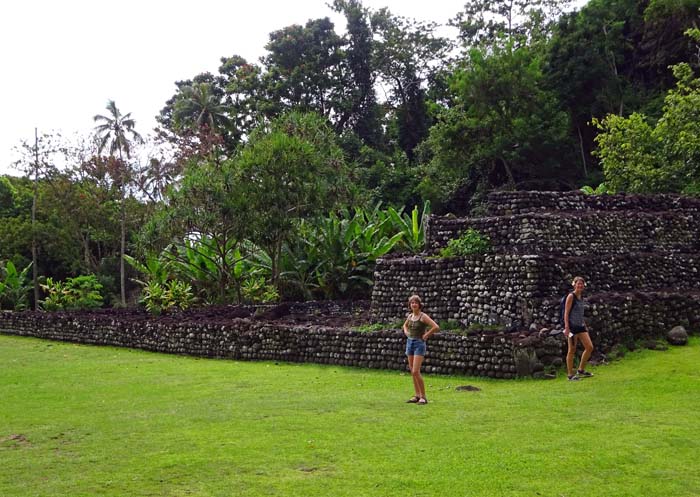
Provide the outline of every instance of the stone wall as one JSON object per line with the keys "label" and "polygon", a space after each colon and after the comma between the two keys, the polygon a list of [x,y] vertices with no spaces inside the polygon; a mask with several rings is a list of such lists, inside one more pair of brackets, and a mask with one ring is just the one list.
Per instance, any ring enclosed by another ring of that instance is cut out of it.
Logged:
{"label": "stone wall", "polygon": [[[360,332],[349,329],[263,322],[247,318],[207,322],[192,315],[152,318],[145,315],[105,313],[43,313],[2,311],[0,315],[0,333],[88,344],[118,346],[167,353],[242,360],[273,360],[401,370],[406,370],[405,339],[400,328],[374,332]],[[499,378],[540,375],[546,365],[561,365],[562,338],[536,334],[500,333],[476,334],[468,336],[442,331],[430,339],[424,369],[426,373],[472,375]]]}
{"label": "stone wall", "polygon": [[[606,352],[616,345],[644,339],[658,339],[665,338],[667,332],[676,325],[683,325],[690,333],[700,333],[700,291],[677,293],[665,292],[599,293],[586,297],[586,321],[591,331],[592,338],[599,350]],[[560,301],[553,299],[544,299],[536,303],[533,318],[536,322],[553,324]]]}
{"label": "stone wall", "polygon": [[[672,195],[613,195],[591,196],[576,192],[497,192],[489,195],[486,211],[489,217],[461,218],[450,216],[431,216],[427,229],[427,252],[416,257],[381,259],[377,265],[371,310],[379,321],[390,321],[404,314],[407,296],[418,293],[426,304],[426,311],[438,320],[456,320],[468,326],[474,323],[497,324],[506,327],[550,327],[557,324],[560,298],[570,290],[573,277],[579,274],[586,279],[587,317],[597,346],[604,350],[622,341],[663,336],[668,329],[679,324],[700,332],[698,289],[700,263],[700,200]],[[437,251],[468,228],[473,228],[491,238],[491,249],[487,255],[443,259],[435,258]]]}
{"label": "stone wall", "polygon": [[599,256],[593,263],[590,257],[574,257],[498,254],[478,255],[442,259],[418,257],[380,259],[376,267],[372,304],[373,318],[381,322],[392,322],[405,316],[408,296],[418,293],[428,305],[431,315],[437,320],[456,320],[468,323],[499,324],[506,326],[527,326],[533,322],[551,325],[558,314],[558,308],[548,307],[542,309],[542,301],[549,299],[556,301],[570,290],[573,277],[579,275],[587,280],[587,294],[602,292],[630,293],[655,292],[665,289],[674,293],[695,291],[700,273],[700,255],[682,254],[633,253]]}
{"label": "stone wall", "polygon": [[[430,251],[419,256],[382,258],[377,263],[371,310],[374,321],[389,323],[384,331],[368,333],[352,330],[353,317],[364,311],[353,304],[288,304],[285,311],[316,316],[346,314],[324,326],[303,321],[278,321],[280,308],[244,309],[240,316],[223,318],[214,310],[203,310],[155,319],[135,311],[80,313],[22,313],[0,312],[0,332],[82,343],[130,347],[160,352],[245,360],[276,360],[406,370],[403,335],[398,322],[406,317],[408,296],[417,292],[423,299],[426,311],[440,323],[456,321],[469,330],[477,323],[498,325],[499,332],[459,333],[442,332],[430,340],[424,370],[429,373],[478,375],[504,379],[541,373],[547,365],[561,366],[564,342],[561,335],[551,336],[550,329],[556,326],[560,298],[569,291],[572,277],[579,274],[587,279],[586,316],[596,348],[604,352],[618,344],[646,338],[660,338],[673,326],[682,325],[692,332],[700,332],[700,292],[697,284],[700,270],[700,201],[673,196],[588,196],[575,192],[502,192],[490,194],[487,218],[430,217],[427,234]],[[490,254],[442,259],[430,255],[470,226],[490,236],[493,248]]]}
{"label": "stone wall", "polygon": [[433,216],[429,218],[427,249],[433,253],[466,230],[472,228],[489,237],[494,253],[539,254],[545,253],[575,256],[590,254],[622,254],[630,252],[682,252],[695,253],[700,252],[700,214],[689,211],[642,212],[624,211],[585,211],[578,213],[553,213],[521,214],[512,216],[477,218],[460,218]]}
{"label": "stone wall", "polygon": [[527,302],[538,296],[542,297],[552,293],[540,291],[542,261],[535,256],[491,255],[475,255],[468,257],[444,258],[446,259],[417,257],[379,260],[376,267],[371,311],[374,319],[381,322],[391,322],[405,317],[408,311],[407,300],[410,295],[418,294],[428,305],[430,315],[438,320],[457,320],[469,323],[500,324],[524,323],[523,316],[527,314]]}
{"label": "stone wall", "polygon": [[488,195],[486,216],[502,216],[549,211],[571,211],[592,210],[613,211],[617,210],[644,211],[650,211],[655,212],[682,209],[696,212],[700,211],[700,199],[679,196],[670,194],[650,195],[628,195],[624,194],[608,195],[587,195],[579,191],[559,192],[515,191],[517,192],[494,192]]}

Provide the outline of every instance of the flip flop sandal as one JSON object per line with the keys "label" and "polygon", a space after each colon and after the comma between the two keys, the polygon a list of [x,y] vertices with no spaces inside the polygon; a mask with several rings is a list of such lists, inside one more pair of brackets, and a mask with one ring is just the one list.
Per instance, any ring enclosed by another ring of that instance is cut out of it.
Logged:
{"label": "flip flop sandal", "polygon": [[428,404],[428,402],[426,398],[420,398],[417,403],[417,404],[422,405]]}
{"label": "flip flop sandal", "polygon": [[407,403],[418,403],[420,399],[419,397],[415,396],[412,397],[405,402]]}

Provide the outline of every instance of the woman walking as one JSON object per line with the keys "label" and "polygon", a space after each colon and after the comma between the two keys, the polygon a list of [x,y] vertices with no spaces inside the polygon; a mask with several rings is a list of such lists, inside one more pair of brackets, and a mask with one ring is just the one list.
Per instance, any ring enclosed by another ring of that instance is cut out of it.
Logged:
{"label": "woman walking", "polygon": [[413,381],[415,395],[406,402],[411,403],[415,403],[423,405],[428,403],[425,393],[425,385],[420,371],[426,351],[426,341],[441,328],[426,314],[422,310],[421,298],[417,295],[412,295],[408,301],[410,311],[403,325],[403,331],[407,338],[406,350],[406,354]]}
{"label": "woman walking", "polygon": [[[568,348],[566,360],[567,368],[567,376],[570,381],[576,381],[584,377],[590,377],[594,375],[584,369],[594,349],[584,318],[584,307],[582,297],[583,292],[585,288],[585,279],[577,275],[572,282],[574,290],[566,298],[564,313],[564,324],[565,328],[564,333],[568,340]],[[578,370],[574,374],[574,359],[576,352],[578,342],[582,343],[584,347]]]}

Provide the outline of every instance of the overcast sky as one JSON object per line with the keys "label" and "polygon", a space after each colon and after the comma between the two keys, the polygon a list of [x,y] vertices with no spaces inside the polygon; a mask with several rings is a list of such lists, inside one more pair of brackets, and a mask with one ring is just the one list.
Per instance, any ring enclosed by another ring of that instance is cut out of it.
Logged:
{"label": "overcast sky", "polygon": [[[292,24],[303,24],[309,19],[328,16],[335,22],[337,33],[345,28],[343,20],[328,8],[325,0],[267,0],[225,1],[201,0],[186,3],[179,0],[122,0],[114,3],[101,0],[9,0],[0,5],[0,66],[3,70],[0,79],[0,173],[19,174],[8,166],[17,156],[11,151],[22,139],[33,140],[35,126],[40,133],[58,131],[65,135],[90,132],[94,126],[93,115],[105,113],[106,102],[112,98],[123,113],[131,112],[140,133],[145,136],[155,127],[155,116],[175,91],[174,81],[188,79],[206,70],[216,74],[221,56],[241,55],[252,62],[264,54],[269,33]],[[408,0],[364,0],[363,5],[376,9],[387,6],[394,14],[444,23],[461,9],[465,0],[412,1]]]}

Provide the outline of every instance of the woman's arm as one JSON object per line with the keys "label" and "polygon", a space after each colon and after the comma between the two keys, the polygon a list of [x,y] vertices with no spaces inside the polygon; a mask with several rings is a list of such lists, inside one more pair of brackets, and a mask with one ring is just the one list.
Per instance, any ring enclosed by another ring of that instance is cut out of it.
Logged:
{"label": "woman's arm", "polygon": [[429,330],[423,334],[422,339],[427,340],[431,336],[440,330],[439,326],[431,317],[424,313],[423,314],[420,320],[424,323],[430,326]]}
{"label": "woman's arm", "polygon": [[573,305],[573,294],[570,293],[567,297],[565,304],[564,321],[564,333],[566,337],[569,337],[571,334],[569,322],[569,317],[571,309]]}
{"label": "woman's arm", "polygon": [[408,327],[408,319],[410,318],[406,318],[406,319],[403,325],[403,331],[405,336],[407,337],[409,336]]}

